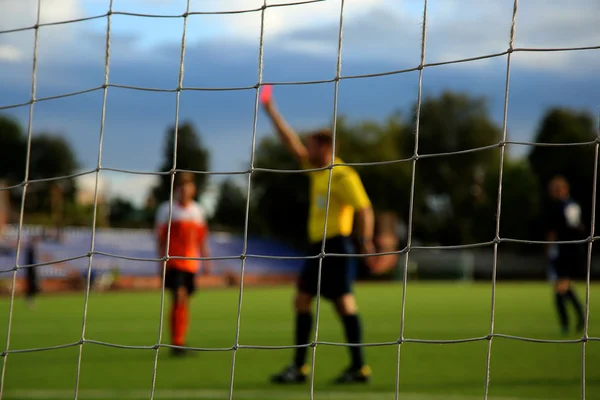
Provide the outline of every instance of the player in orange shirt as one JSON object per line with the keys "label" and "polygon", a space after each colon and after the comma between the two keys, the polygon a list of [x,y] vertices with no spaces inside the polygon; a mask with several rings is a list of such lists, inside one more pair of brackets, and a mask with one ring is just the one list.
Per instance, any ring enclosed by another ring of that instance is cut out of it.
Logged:
{"label": "player in orange shirt", "polygon": [[[170,317],[171,345],[177,346],[184,346],[189,323],[189,299],[195,291],[195,276],[201,266],[201,260],[187,258],[211,257],[208,242],[208,230],[203,210],[195,200],[196,192],[196,187],[193,174],[187,173],[180,173],[176,177],[175,197],[173,201],[168,254],[171,258],[167,261],[165,275],[165,288],[170,290],[172,297]],[[168,200],[158,208],[156,216],[156,232],[158,252],[161,257],[166,254],[167,236],[169,225],[169,214],[170,208]],[[182,355],[186,352],[181,347],[175,347],[171,349],[174,355]],[[201,268],[206,275],[210,272],[210,264],[206,259]],[[162,262],[159,274],[162,276]]]}

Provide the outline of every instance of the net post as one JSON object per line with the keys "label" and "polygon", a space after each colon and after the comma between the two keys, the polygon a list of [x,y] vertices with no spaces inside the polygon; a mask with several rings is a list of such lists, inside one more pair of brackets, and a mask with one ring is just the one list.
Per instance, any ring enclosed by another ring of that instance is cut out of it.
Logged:
{"label": "net post", "polygon": [[38,47],[39,39],[39,32],[41,13],[41,0],[37,0],[36,23],[33,28],[34,30],[34,43],[32,69],[31,98],[29,104],[29,108],[26,151],[26,161],[20,207],[16,246],[15,266],[12,275],[8,319],[7,323],[5,348],[3,354],[2,371],[0,375],[0,399],[2,398],[4,391],[5,376],[7,364],[8,353],[10,346],[10,342],[16,285],[16,278],[19,267],[19,260],[21,252],[21,246],[23,230],[23,223],[25,207],[25,202],[29,178],[29,170],[33,129],[33,124],[34,106],[36,102],[37,88]]}
{"label": "net post", "polygon": [[245,215],[243,241],[243,248],[241,257],[239,289],[237,309],[236,325],[236,329],[232,354],[229,387],[229,400],[233,399],[234,395],[233,391],[235,375],[235,367],[237,351],[239,347],[239,339],[241,319],[241,312],[243,299],[244,279],[248,243],[249,221],[250,206],[252,183],[252,176],[254,172],[254,164],[256,144],[260,90],[263,78],[264,44],[264,26],[265,12],[267,8],[267,0],[263,0],[263,5],[261,9],[261,15],[258,62],[258,81],[256,87],[254,103],[253,128],[251,145],[250,166],[248,173],[248,179],[247,194],[245,209]]}
{"label": "net post", "polygon": [[399,400],[400,396],[400,375],[401,353],[402,344],[404,340],[405,322],[406,295],[408,275],[408,271],[410,263],[409,259],[412,243],[414,208],[415,189],[416,179],[416,169],[418,158],[418,152],[422,98],[423,72],[425,65],[425,61],[427,33],[427,20],[428,0],[424,0],[423,7],[423,19],[421,35],[420,58],[417,98],[417,104],[415,120],[415,141],[412,162],[412,167],[411,184],[409,206],[409,213],[407,227],[407,241],[402,278],[401,316],[399,337],[397,341],[396,369],[395,378],[395,400]]}
{"label": "net post", "polygon": [[499,177],[496,216],[496,221],[495,236],[493,246],[493,259],[491,289],[491,300],[490,323],[486,360],[484,391],[484,400],[488,400],[490,376],[491,354],[491,348],[494,335],[495,313],[496,291],[497,266],[498,262],[498,248],[500,241],[500,228],[502,197],[503,175],[504,160],[506,149],[509,94],[511,63],[511,58],[513,53],[515,36],[516,23],[518,11],[518,0],[514,0],[508,50],[507,55],[504,101],[503,118],[502,139],[500,147]]}

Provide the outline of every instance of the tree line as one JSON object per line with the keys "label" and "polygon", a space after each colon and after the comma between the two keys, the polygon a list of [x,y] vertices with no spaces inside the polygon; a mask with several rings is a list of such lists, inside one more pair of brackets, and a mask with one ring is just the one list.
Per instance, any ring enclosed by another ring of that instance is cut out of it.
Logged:
{"label": "tree line", "polygon": [[[15,120],[5,116],[0,116],[0,179],[4,186],[13,186],[12,190],[0,192],[7,197],[12,207],[12,221],[16,218],[15,214],[19,213],[26,174],[29,181],[35,181],[27,185],[24,209],[26,218],[25,222],[49,224],[57,224],[62,221],[71,224],[81,223],[85,218],[86,211],[74,207],[77,189],[73,179],[56,180],[51,178],[71,175],[75,173],[79,165],[74,152],[67,140],[61,135],[48,132],[42,132],[32,136],[31,141],[20,125]],[[62,217],[67,214],[71,217],[65,221]],[[26,161],[29,154],[29,162]],[[87,215],[92,216],[88,211]]]}
{"label": "tree line", "polygon": [[[377,212],[393,212],[406,226],[411,213],[410,200],[413,195],[412,218],[413,240],[427,244],[452,245],[492,241],[496,233],[501,152],[504,147],[499,235],[503,238],[526,239],[543,239],[544,212],[547,205],[546,186],[552,176],[562,173],[570,183],[573,197],[581,203],[585,221],[591,221],[596,132],[594,117],[584,111],[562,108],[549,108],[539,122],[533,137],[534,145],[502,143],[502,126],[491,118],[485,99],[454,91],[423,99],[418,129],[415,123],[416,103],[411,109],[394,113],[383,121],[352,122],[342,116],[336,123],[337,154],[346,162],[355,164]],[[299,246],[304,245],[308,204],[308,183],[305,174],[257,171],[253,173],[249,215],[249,234],[273,237]],[[29,179],[41,179],[72,174],[78,165],[73,152],[61,135],[35,134],[31,142]],[[126,199],[112,199],[107,212],[107,225],[151,227],[156,206],[170,197],[170,175],[164,174],[159,177],[145,208],[138,210]],[[27,142],[20,126],[3,116],[0,120],[0,179],[20,183],[24,177]],[[246,222],[247,189],[229,177],[219,182],[219,200],[211,222],[215,228],[242,233]],[[177,168],[203,172],[210,171],[210,154],[193,123],[185,122],[178,127]],[[273,134],[262,139],[256,147],[255,167],[274,169],[299,169]],[[167,172],[173,167],[174,126],[165,131],[163,158],[158,171]],[[48,212],[51,186],[46,186],[40,201],[33,210]],[[62,188],[68,203],[72,203],[77,189],[71,181]],[[196,176],[200,196],[207,186],[209,174],[199,172]],[[535,250],[530,246],[515,246],[523,250]],[[524,157],[510,156],[519,149]]]}
{"label": "tree line", "polygon": [[[495,239],[497,220],[500,216],[499,233],[500,238],[544,240],[544,220],[548,203],[547,184],[554,175],[563,175],[570,183],[572,196],[582,207],[584,221],[590,221],[592,209],[592,196],[595,165],[595,145],[598,135],[593,116],[584,111],[556,107],[546,110],[532,136],[534,145],[502,143],[503,127],[491,118],[485,99],[462,93],[447,92],[423,99],[418,130],[415,124],[416,104],[406,113],[396,112],[382,122],[370,121],[352,123],[343,117],[338,119],[336,129],[337,154],[346,162],[355,164],[377,212],[394,212],[405,225],[409,222],[413,171],[415,175],[412,214],[413,241],[426,244],[447,245],[488,242]],[[262,233],[294,243],[303,243],[308,201],[308,183],[305,175],[258,172],[253,175],[250,223]],[[254,166],[272,169],[294,169],[298,168],[274,136],[263,139],[257,147]],[[503,146],[505,153],[502,170],[501,209],[498,217],[498,204],[501,152]],[[541,251],[540,246],[503,244],[519,251]],[[413,164],[418,131],[417,160]],[[519,149],[522,156],[510,156]]]}
{"label": "tree line", "polygon": [[[581,205],[585,222],[591,219],[595,153],[595,143],[598,137],[593,116],[584,111],[557,107],[548,109],[540,120],[532,138],[533,145],[502,143],[502,126],[491,118],[485,98],[471,96],[463,93],[446,92],[422,101],[418,134],[417,162],[413,164],[417,129],[415,124],[416,104],[406,112],[396,112],[383,121],[365,121],[354,123],[341,116],[336,123],[337,154],[346,162],[355,164],[377,212],[393,212],[405,226],[409,220],[413,170],[415,175],[412,214],[413,239],[424,244],[453,245],[493,241],[496,236],[501,152],[504,146],[499,233],[500,238],[544,240],[544,219],[548,202],[546,186],[554,175],[561,174],[570,182],[572,195]],[[305,174],[256,171],[253,175],[249,214],[249,234],[270,236],[299,246],[304,244],[308,206],[308,182]],[[246,189],[227,179],[220,186],[221,198],[212,223],[230,230],[243,231],[246,211]],[[296,164],[274,135],[263,138],[256,147],[255,167],[281,170],[299,169]],[[502,244],[519,251],[540,251],[539,246]],[[517,157],[510,155],[516,151],[523,155]]]}

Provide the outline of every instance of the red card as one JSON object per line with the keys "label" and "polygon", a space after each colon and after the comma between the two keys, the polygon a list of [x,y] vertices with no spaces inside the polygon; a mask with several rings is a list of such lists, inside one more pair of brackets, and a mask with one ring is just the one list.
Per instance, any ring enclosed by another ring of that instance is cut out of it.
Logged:
{"label": "red card", "polygon": [[270,85],[263,85],[260,91],[260,102],[264,104],[268,102],[271,97],[272,91],[272,86]]}

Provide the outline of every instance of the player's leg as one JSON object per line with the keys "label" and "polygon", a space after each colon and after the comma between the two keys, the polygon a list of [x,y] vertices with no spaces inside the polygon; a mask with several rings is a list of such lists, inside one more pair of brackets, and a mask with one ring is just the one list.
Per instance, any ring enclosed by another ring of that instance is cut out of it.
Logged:
{"label": "player's leg", "polygon": [[176,277],[173,268],[167,268],[165,272],[164,291],[168,290],[170,295],[171,305],[170,303],[169,318],[169,330],[171,338],[171,344],[173,344],[174,333],[175,331],[176,315],[175,311],[176,297],[177,286]]}
{"label": "player's leg", "polygon": [[310,334],[312,330],[312,325],[313,319],[311,310],[312,306],[313,295],[300,291],[296,294],[294,303],[295,311],[295,345],[303,347],[296,347],[294,357],[293,363],[285,368],[280,372],[271,377],[272,383],[301,383],[306,381],[310,370],[306,362],[308,347],[305,346],[310,343]]}
{"label": "player's leg", "polygon": [[582,332],[584,328],[585,318],[583,307],[573,288],[571,279],[580,277],[584,273],[584,269],[586,265],[586,258],[585,251],[583,250],[578,253],[574,254],[571,261],[572,263],[569,273],[569,280],[568,285],[564,294],[565,299],[571,302],[576,312],[578,319],[576,327],[576,332]]}
{"label": "player's leg", "polygon": [[566,307],[566,294],[571,281],[563,277],[558,277],[554,284],[555,306],[558,314],[560,327],[562,333],[565,334],[568,332],[569,321],[567,312]]}
{"label": "player's leg", "polygon": [[[312,325],[313,321],[312,308],[313,295],[305,292],[298,292],[294,301],[296,321],[295,324],[295,344],[302,346],[310,343],[310,335],[312,331]],[[307,347],[298,347],[295,352],[294,363],[295,366],[300,369],[305,365],[306,361]]]}
{"label": "player's leg", "polygon": [[[369,381],[371,374],[370,368],[365,363],[363,347],[357,345],[362,344],[362,324],[353,290],[353,283],[356,277],[357,267],[356,259],[351,257],[337,257],[332,259],[327,272],[324,276],[323,283],[326,283],[324,295],[333,299],[336,311],[341,319],[347,343],[354,345],[348,347],[351,361],[350,366],[334,381],[338,383],[365,382]],[[336,248],[329,251],[343,254],[354,254],[354,249],[349,238],[337,238],[335,244]]]}
{"label": "player's leg", "polygon": [[181,278],[181,282],[177,290],[176,298],[177,306],[176,310],[177,316],[177,330],[175,340],[177,346],[185,346],[187,343],[187,337],[190,321],[190,301],[192,296],[195,291],[195,274],[187,271],[180,271]]}
{"label": "player's leg", "polygon": [[296,383],[305,382],[307,379],[309,368],[306,362],[306,358],[308,349],[305,345],[310,344],[310,335],[313,321],[312,308],[313,299],[316,293],[318,274],[318,261],[310,259],[304,265],[298,280],[297,291],[294,301],[295,323],[295,345],[304,347],[297,347],[295,351],[293,363],[279,373],[272,376],[271,379],[273,383]]}
{"label": "player's leg", "polygon": [[335,380],[336,383],[369,382],[371,375],[371,370],[365,362],[363,347],[359,346],[362,342],[362,324],[356,303],[355,297],[351,292],[338,297],[335,301],[335,308],[342,322],[346,340],[348,343],[354,345],[348,347],[351,361],[350,366],[339,375]]}
{"label": "player's leg", "polygon": [[[169,321],[170,335],[170,345],[176,345],[177,325],[178,325],[177,300],[177,293],[179,285],[178,280],[178,276],[177,271],[172,268],[167,268],[165,275],[165,289],[169,289],[170,299]],[[171,349],[172,354],[176,354],[178,353],[177,349]]]}
{"label": "player's leg", "polygon": [[174,305],[175,321],[176,319],[175,330],[173,340],[173,344],[177,346],[184,346],[186,336],[188,321],[188,316],[189,298],[186,286],[180,285],[175,292]]}
{"label": "player's leg", "polygon": [[[169,290],[171,294],[170,327],[171,329],[171,344],[174,346],[184,346],[186,337],[187,329],[189,321],[189,311],[190,283],[185,271],[181,271],[170,267],[166,272],[165,285]],[[178,348],[173,348],[171,352],[175,355],[183,355],[185,350]]]}
{"label": "player's leg", "polygon": [[572,303],[574,307],[578,317],[578,321],[576,327],[576,332],[582,332],[584,328],[585,318],[583,307],[574,290],[573,289],[571,282],[569,282],[569,286],[565,293],[565,297]]}
{"label": "player's leg", "polygon": [[574,254],[569,254],[560,257],[557,261],[557,279],[555,285],[555,301],[561,327],[563,334],[567,333],[569,329],[569,320],[566,308],[567,302],[571,302],[577,314],[578,320],[576,328],[580,332],[584,326],[584,313],[582,305],[572,287],[572,276],[577,275],[578,269],[581,265],[581,258]]}

